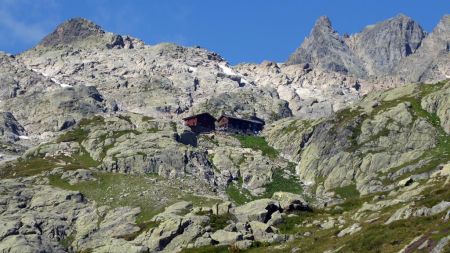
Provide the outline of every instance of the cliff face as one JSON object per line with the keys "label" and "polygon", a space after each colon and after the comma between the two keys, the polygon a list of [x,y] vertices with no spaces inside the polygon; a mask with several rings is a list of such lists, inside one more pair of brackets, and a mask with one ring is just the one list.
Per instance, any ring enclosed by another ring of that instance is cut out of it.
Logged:
{"label": "cliff face", "polygon": [[325,17],[319,18],[309,36],[302,44],[290,57],[286,64],[307,64],[320,69],[344,73],[368,80],[375,79],[379,82],[388,82],[395,79],[397,83],[407,82],[432,81],[442,80],[442,76],[448,75],[448,69],[444,67],[438,70],[432,66],[431,62],[436,61],[442,66],[448,66],[448,51],[447,46],[449,42],[448,35],[448,16],[444,16],[432,33],[428,34],[422,29],[420,25],[409,17],[402,14],[385,21],[367,27],[360,32],[350,36],[342,36],[332,29],[330,20]]}
{"label": "cliff face", "polygon": [[393,18],[366,28],[361,33],[354,35],[355,42],[353,46],[356,55],[363,62],[368,75],[384,75],[387,73],[393,73],[393,69],[398,65],[401,60],[415,53],[421,45],[426,34],[418,23],[403,14]]}
{"label": "cliff face", "polygon": [[361,65],[342,37],[333,29],[331,22],[327,17],[320,17],[315,24],[309,36],[296,51],[292,54],[287,62],[288,65],[297,64],[309,64],[314,67],[346,74],[355,74],[359,76],[364,76],[365,72]]}

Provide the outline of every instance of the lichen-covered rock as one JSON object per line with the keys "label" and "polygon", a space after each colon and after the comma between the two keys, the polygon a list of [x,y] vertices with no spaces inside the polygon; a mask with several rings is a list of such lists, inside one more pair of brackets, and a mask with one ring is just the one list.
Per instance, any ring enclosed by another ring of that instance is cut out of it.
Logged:
{"label": "lichen-covered rock", "polygon": [[447,134],[450,134],[450,83],[446,83],[443,88],[436,92],[430,94],[423,98],[421,104],[422,107],[429,112],[435,114],[439,117],[441,126]]}
{"label": "lichen-covered rock", "polygon": [[78,169],[74,171],[66,171],[61,175],[61,179],[66,180],[72,185],[75,184],[82,182],[89,181],[95,181],[96,179],[93,175],[91,170],[83,169]]}
{"label": "lichen-covered rock", "polygon": [[102,113],[107,111],[107,106],[104,100],[95,87],[91,86],[78,85],[78,86],[68,88],[58,87],[53,88],[47,91],[42,91],[31,94],[26,94],[0,103],[0,110],[9,111],[13,112],[16,118],[34,138],[47,140],[48,138],[44,134],[50,132],[49,136],[54,132],[66,129],[71,124],[66,122],[75,120],[78,121],[85,117],[92,116],[97,113]]}
{"label": "lichen-covered rock", "polygon": [[286,238],[285,236],[279,235],[277,229],[267,224],[263,223],[259,221],[252,221],[249,223],[252,231],[252,235],[253,235],[255,241],[259,242],[270,243],[279,243],[285,240]]}
{"label": "lichen-covered rock", "polygon": [[287,192],[275,192],[272,197],[272,199],[279,201],[280,206],[281,208],[284,212],[301,211],[309,210],[310,208],[307,203],[304,199],[304,197],[300,195]]}
{"label": "lichen-covered rock", "polygon": [[17,121],[12,113],[8,112],[1,112],[0,115],[0,141],[9,142],[13,142],[21,139],[19,138],[25,135],[25,130],[21,124]]}
{"label": "lichen-covered rock", "polygon": [[260,152],[245,148],[229,146],[221,146],[209,151],[209,153],[212,157],[212,162],[215,167],[221,173],[217,176],[219,184],[225,186],[232,180],[237,180],[240,176],[242,179],[242,186],[250,191],[252,194],[257,195],[263,193],[265,190],[264,186],[272,181],[273,170],[278,165],[272,161],[269,157],[265,156]]}
{"label": "lichen-covered rock", "polygon": [[340,231],[337,235],[338,237],[342,237],[347,235],[351,235],[356,233],[360,231],[361,231],[362,227],[357,223],[354,224]]}
{"label": "lichen-covered rock", "polygon": [[297,161],[300,160],[301,151],[306,147],[314,130],[314,125],[318,123],[318,121],[306,120],[302,120],[284,119],[286,120],[281,120],[269,126],[265,129],[264,134],[269,144],[275,148],[280,151],[280,153],[288,159]]}
{"label": "lichen-covered rock", "polygon": [[270,220],[272,214],[277,211],[281,208],[278,202],[274,200],[268,199],[260,199],[258,200],[252,201],[243,205],[236,207],[233,214],[236,216],[237,220],[241,222],[258,221],[266,223]]}
{"label": "lichen-covered rock", "polygon": [[[437,146],[439,138],[439,131],[428,118],[419,113],[423,110],[418,107],[417,99],[411,97],[422,93],[422,88],[418,85],[411,85],[383,92],[376,92],[368,96],[353,107],[338,112],[333,118],[310,124],[308,128],[303,127],[306,121],[282,121],[279,126],[275,126],[268,129],[266,134],[270,143],[279,147],[283,155],[298,162],[296,169],[301,181],[307,185],[317,184],[316,194],[325,195],[332,189],[349,186],[355,184],[359,193],[366,194],[373,192],[389,190],[393,186],[386,185],[380,180],[379,173],[386,173],[389,180],[395,181],[404,174],[412,172],[427,163],[425,159],[412,163],[423,156],[424,152]],[[374,101],[380,102],[379,108],[368,106]]]}
{"label": "lichen-covered rock", "polygon": [[218,243],[224,245],[222,244],[228,245],[232,244],[242,239],[243,238],[241,233],[237,232],[231,232],[223,230],[219,230],[211,234],[211,238]]}
{"label": "lichen-covered rock", "polygon": [[365,75],[365,71],[362,66],[361,62],[356,58],[351,50],[342,37],[334,30],[328,17],[322,16],[316,22],[312,30],[310,35],[294,53],[290,57],[287,63],[290,64],[310,64],[318,68],[338,72],[355,74],[359,76]]}

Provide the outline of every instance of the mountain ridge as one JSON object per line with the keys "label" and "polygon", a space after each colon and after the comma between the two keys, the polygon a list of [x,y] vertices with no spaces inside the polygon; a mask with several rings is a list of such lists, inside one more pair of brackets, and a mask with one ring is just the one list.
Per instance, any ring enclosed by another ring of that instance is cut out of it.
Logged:
{"label": "mountain ridge", "polygon": [[[372,79],[387,74],[397,80],[407,80],[411,82],[427,81],[419,77],[412,79],[407,77],[406,73],[397,70],[403,65],[408,65],[408,61],[423,47],[422,43],[429,37],[439,37],[437,28],[440,26],[446,27],[447,14],[443,16],[433,32],[428,34],[422,29],[420,25],[411,18],[403,14],[400,14],[394,17],[365,28],[360,32],[347,37],[339,35],[332,27],[331,22],[328,18],[324,17],[319,18],[310,34],[296,51],[288,59],[287,64],[307,64],[327,70],[346,73],[365,79]],[[444,70],[440,73],[433,74],[436,76],[429,76],[429,80],[436,81],[449,74],[448,70]],[[423,76],[431,70],[425,68],[419,75]],[[448,55],[448,50],[440,54]],[[330,51],[330,46],[336,50]],[[438,54],[433,57],[440,57]],[[320,28],[325,26],[325,30]]]}

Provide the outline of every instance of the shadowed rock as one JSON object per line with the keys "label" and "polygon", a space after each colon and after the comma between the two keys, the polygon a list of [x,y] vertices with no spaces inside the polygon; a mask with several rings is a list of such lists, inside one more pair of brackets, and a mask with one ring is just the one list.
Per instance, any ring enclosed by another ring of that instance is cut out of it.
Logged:
{"label": "shadowed rock", "polygon": [[98,36],[102,35],[105,33],[102,28],[91,21],[87,20],[83,18],[73,18],[63,23],[57,27],[55,31],[48,35],[41,41],[40,45],[48,47],[55,46],[61,44],[70,44],[76,41],[85,39],[89,37]]}

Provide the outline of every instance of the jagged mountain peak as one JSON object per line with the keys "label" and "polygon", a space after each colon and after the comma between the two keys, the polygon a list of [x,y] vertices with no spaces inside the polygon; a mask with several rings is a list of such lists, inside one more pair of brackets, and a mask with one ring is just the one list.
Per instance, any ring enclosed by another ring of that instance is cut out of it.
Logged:
{"label": "jagged mountain peak", "polygon": [[328,37],[329,36],[334,37],[338,40],[340,36],[333,28],[331,20],[326,16],[320,16],[316,21],[313,27],[309,36],[311,38],[320,40],[320,37],[324,36]]}
{"label": "jagged mountain peak", "polygon": [[[362,78],[370,78],[374,76],[381,76],[384,74],[390,74],[395,75],[394,70],[403,59],[417,52],[427,35],[419,23],[404,14],[400,14],[391,18],[366,27],[362,31],[351,36],[342,37],[333,29],[332,24],[328,17],[324,16],[320,17],[316,22],[310,34],[301,45],[290,57],[287,63],[288,65],[297,64],[303,64],[307,63],[313,67],[318,67],[329,71],[338,72],[349,74]],[[448,25],[450,18],[445,15],[433,33],[437,34],[441,41],[446,41]]]}
{"label": "jagged mountain peak", "polygon": [[440,23],[441,23],[449,25],[450,23],[450,14],[446,14],[440,19]]}
{"label": "jagged mountain peak", "polygon": [[42,39],[42,41],[38,44],[37,48],[42,49],[43,46],[45,51],[54,47],[65,47],[69,49],[74,47],[78,48],[98,50],[99,49],[110,49],[114,48],[118,49],[123,48],[127,49],[136,48],[141,48],[145,46],[145,44],[142,40],[129,36],[123,36],[113,33],[104,31],[102,27],[87,19],[78,17],[68,20],[57,26],[54,31]]}
{"label": "jagged mountain peak", "polygon": [[404,14],[401,13],[397,15],[396,16],[381,22],[377,23],[376,26],[380,26],[392,24],[395,24],[399,26],[398,28],[400,29],[405,28],[402,26],[418,26],[422,29],[420,26],[421,25],[412,18]]}
{"label": "jagged mountain peak", "polygon": [[103,35],[105,32],[100,26],[91,21],[84,18],[77,17],[68,20],[59,25],[53,32],[48,35],[41,41],[40,45],[47,46],[54,46],[60,44],[71,44],[72,42],[82,40],[90,37]]}
{"label": "jagged mountain peak", "polygon": [[325,16],[320,16],[316,22],[310,34],[301,45],[290,57],[287,63],[288,65],[301,64],[306,64],[323,69],[343,73],[355,73],[358,75],[363,75],[363,70],[358,62],[354,58],[348,46],[345,42],[343,37],[338,34],[338,32],[333,29],[332,24],[329,18]]}
{"label": "jagged mountain peak", "polygon": [[332,23],[330,19],[328,18],[330,17],[324,16],[320,16],[316,21],[314,27],[325,27],[333,29],[332,28]]}
{"label": "jagged mountain peak", "polygon": [[434,31],[432,32],[445,32],[448,37],[450,37],[449,30],[450,32],[450,14],[446,14],[441,18]]}
{"label": "jagged mountain peak", "polygon": [[412,20],[412,18],[408,16],[403,13],[400,13],[398,14],[389,20]]}

